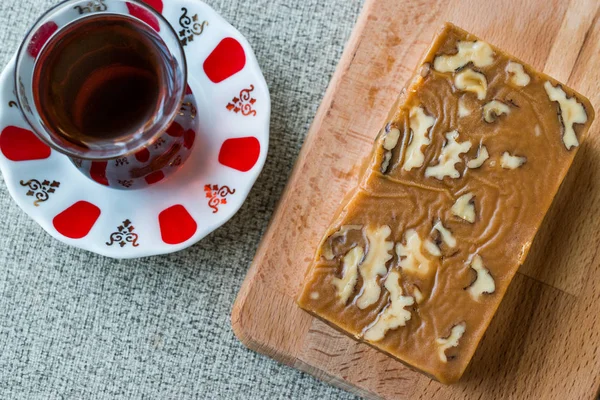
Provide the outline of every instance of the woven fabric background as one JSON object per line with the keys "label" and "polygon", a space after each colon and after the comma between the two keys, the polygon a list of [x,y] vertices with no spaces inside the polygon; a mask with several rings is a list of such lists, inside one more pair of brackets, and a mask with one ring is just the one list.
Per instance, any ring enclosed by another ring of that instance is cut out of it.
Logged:
{"label": "woven fabric background", "polygon": [[[46,234],[13,203],[0,177],[0,399],[346,399],[352,396],[244,348],[233,335],[229,320],[232,304],[304,140],[306,134],[362,5],[362,0],[208,0],[210,4],[245,35],[253,46],[270,88],[272,97],[271,144],[265,169],[242,209],[229,223],[190,249],[173,255],[130,261],[116,261],[67,247]],[[0,0],[0,64],[3,68],[15,52],[29,25],[56,0]]]}

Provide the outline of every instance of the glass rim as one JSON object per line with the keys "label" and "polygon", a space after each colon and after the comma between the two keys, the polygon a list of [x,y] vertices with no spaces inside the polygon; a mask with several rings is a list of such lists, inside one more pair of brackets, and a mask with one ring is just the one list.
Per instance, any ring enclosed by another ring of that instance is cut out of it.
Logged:
{"label": "glass rim", "polygon": [[[29,28],[20,44],[16,55],[13,79],[16,99],[20,110],[29,127],[42,142],[58,152],[70,157],[86,160],[96,161],[109,160],[127,156],[135,153],[162,135],[174,121],[186,95],[186,85],[188,85],[188,71],[186,54],[175,29],[167,19],[159,12],[141,0],[103,0],[107,1],[115,1],[126,4],[131,3],[143,8],[161,21],[168,27],[168,31],[173,35],[177,44],[177,49],[180,54],[182,63],[180,67],[182,71],[183,84],[175,111],[162,123],[160,128],[150,138],[144,138],[135,146],[118,151],[105,156],[96,156],[84,154],[94,150],[86,149],[78,145],[76,146],[82,149],[81,153],[74,152],[67,148],[59,146],[46,138],[44,134],[40,133],[28,116],[21,100],[21,93],[19,89],[19,67],[26,53],[27,44],[43,24],[48,16],[59,9],[72,4],[82,3],[87,0],[63,0],[43,12]],[[40,49],[40,54],[55,35],[66,27],[79,20],[97,15],[117,15],[136,20],[146,25],[160,37],[162,33],[156,31],[145,21],[130,14],[103,11],[99,11],[92,14],[71,21],[52,34]],[[57,136],[53,134],[48,136]]]}

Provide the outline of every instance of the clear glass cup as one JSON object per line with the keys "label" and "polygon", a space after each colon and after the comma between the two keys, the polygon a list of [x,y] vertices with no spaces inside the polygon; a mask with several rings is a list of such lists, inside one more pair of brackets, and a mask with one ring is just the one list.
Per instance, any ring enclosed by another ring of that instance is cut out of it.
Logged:
{"label": "clear glass cup", "polygon": [[100,184],[121,189],[133,189],[155,184],[176,171],[190,155],[195,139],[196,104],[187,82],[187,69],[185,55],[176,32],[161,14],[144,3],[133,0],[67,0],[48,10],[34,25],[26,36],[18,52],[15,74],[15,86],[20,107],[33,132],[44,142],[57,151],[68,156],[79,170]]}

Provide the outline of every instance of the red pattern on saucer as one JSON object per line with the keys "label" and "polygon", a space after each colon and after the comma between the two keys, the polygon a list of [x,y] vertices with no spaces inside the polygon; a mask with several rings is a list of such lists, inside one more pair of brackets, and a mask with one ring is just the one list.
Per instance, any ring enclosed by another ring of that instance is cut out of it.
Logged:
{"label": "red pattern on saucer", "polygon": [[108,186],[109,184],[108,180],[106,176],[106,169],[109,162],[103,161],[104,162],[97,161],[93,161],[90,170],[90,175],[93,180],[101,185]]}
{"label": "red pattern on saucer", "polygon": [[101,212],[100,208],[91,203],[84,201],[79,201],[57,215],[53,220],[54,227],[59,233],[68,238],[75,239],[80,239],[87,236],[100,216]]}
{"label": "red pattern on saucer", "polygon": [[176,122],[174,122],[166,131],[169,136],[174,137],[179,137],[183,135],[185,130],[184,129],[181,125]]}
{"label": "red pattern on saucer", "polygon": [[195,233],[197,229],[197,223],[189,213],[185,207],[181,205],[176,205],[162,211],[159,215],[159,221],[162,239],[165,243],[173,245],[183,243],[192,237]]}
{"label": "red pattern on saucer", "polygon": [[140,6],[133,3],[127,2],[127,7],[130,15],[139,19],[147,24],[155,30],[155,31],[160,32],[160,25],[158,19],[148,11]]}
{"label": "red pattern on saucer", "polygon": [[58,29],[58,25],[53,21],[49,21],[40,27],[37,32],[33,35],[32,39],[27,48],[28,54],[35,59],[40,54],[41,50],[45,44],[49,39]]}
{"label": "red pattern on saucer", "polygon": [[184,147],[190,150],[193,146],[195,141],[196,134],[192,129],[188,130],[184,133]]}
{"label": "red pattern on saucer", "polygon": [[145,3],[148,5],[153,8],[160,13],[162,13],[163,9],[163,4],[162,0],[143,0],[141,1]]}
{"label": "red pattern on saucer", "polygon": [[207,58],[204,63],[204,71],[211,81],[215,83],[219,83],[230,77],[243,69],[246,63],[246,56],[243,48],[237,40],[229,37],[222,40]]}
{"label": "red pattern on saucer", "polygon": [[29,130],[13,126],[9,126],[4,129],[0,135],[0,150],[6,158],[12,161],[22,161],[46,159],[51,155],[51,148],[37,138],[34,133]]}
{"label": "red pattern on saucer", "polygon": [[154,184],[158,182],[159,182],[165,178],[165,175],[163,171],[159,170],[154,172],[150,174],[145,177],[146,182],[150,185]]}
{"label": "red pattern on saucer", "polygon": [[244,137],[243,138],[227,139],[222,146],[219,155],[219,162],[224,165],[243,172],[246,172],[252,169],[258,160],[260,153],[260,143],[256,137]]}
{"label": "red pattern on saucer", "polygon": [[146,148],[144,148],[135,153],[135,158],[140,162],[146,162],[149,160],[150,154],[149,150]]}

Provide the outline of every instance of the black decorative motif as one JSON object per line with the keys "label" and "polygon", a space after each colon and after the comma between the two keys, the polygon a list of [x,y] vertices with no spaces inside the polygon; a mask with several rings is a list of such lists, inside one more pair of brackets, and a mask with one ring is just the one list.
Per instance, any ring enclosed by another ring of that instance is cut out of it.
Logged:
{"label": "black decorative motif", "polygon": [[114,232],[110,235],[109,242],[105,242],[107,246],[111,246],[117,242],[121,247],[125,247],[129,243],[131,243],[133,247],[138,247],[139,245],[137,241],[139,237],[137,233],[134,233],[134,227],[131,223],[128,219],[122,222],[124,223],[118,227],[116,232]]}
{"label": "black decorative motif", "polygon": [[157,139],[153,144],[154,149],[158,149],[159,148],[164,144],[166,143],[165,139],[161,137]]}
{"label": "black decorative motif", "polygon": [[79,14],[82,15],[87,13],[98,12],[106,11],[108,8],[106,4],[104,4],[104,0],[95,0],[93,1],[89,1],[86,6],[82,6],[78,5],[73,7],[74,9],[78,10]]}
{"label": "black decorative motif", "polygon": [[127,188],[131,187],[133,184],[133,180],[118,180],[118,183],[124,187]]}
{"label": "black decorative motif", "polygon": [[29,191],[25,194],[28,196],[32,196],[36,198],[33,204],[37,207],[43,202],[47,201],[52,193],[54,193],[56,189],[60,187],[60,182],[54,181],[51,182],[47,180],[41,182],[35,179],[32,179],[26,182],[24,181],[20,181],[21,186],[25,186],[29,188]]}
{"label": "black decorative motif", "polygon": [[174,161],[170,164],[173,167],[177,167],[181,165],[182,163],[182,159],[181,155],[177,155],[177,156]]}
{"label": "black decorative motif", "polygon": [[227,186],[209,185],[205,185],[204,189],[206,194],[206,198],[209,198],[208,205],[213,209],[213,213],[217,213],[219,210],[219,205],[228,203],[226,197],[235,193],[236,191],[235,189],[231,189]]}
{"label": "black decorative motif", "polygon": [[251,92],[254,91],[254,85],[250,85],[249,88],[240,91],[239,97],[234,97],[230,103],[225,107],[230,111],[237,113],[241,112],[245,116],[256,116],[257,114],[256,110],[253,109],[254,104],[256,103],[256,99],[252,97]]}
{"label": "black decorative motif", "polygon": [[16,108],[19,108],[18,103],[14,101],[9,101],[8,103],[9,107],[14,108],[12,107]]}
{"label": "black decorative motif", "polygon": [[123,158],[119,158],[115,159],[115,166],[119,167],[117,166],[129,165],[129,161],[128,161],[127,157],[121,157]]}
{"label": "black decorative motif", "polygon": [[208,21],[199,22],[198,15],[196,14],[191,17],[188,16],[188,8],[182,8],[183,13],[179,20],[180,26],[183,28],[179,32],[180,41],[183,46],[187,46],[186,45],[194,40],[194,36],[198,36],[202,34],[205,27],[209,25]]}
{"label": "black decorative motif", "polygon": [[191,118],[191,119],[195,119],[195,118],[197,114],[197,110],[193,103],[191,102],[184,102],[181,107],[179,113],[180,116],[185,116],[187,112]]}

